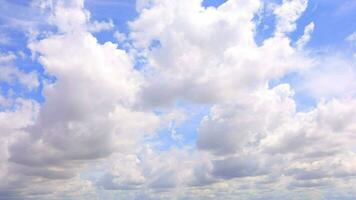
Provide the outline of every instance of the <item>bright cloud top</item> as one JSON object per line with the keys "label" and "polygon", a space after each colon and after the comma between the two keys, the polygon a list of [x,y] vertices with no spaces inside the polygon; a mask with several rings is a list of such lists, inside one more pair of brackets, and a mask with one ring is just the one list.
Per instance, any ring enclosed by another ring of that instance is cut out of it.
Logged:
{"label": "bright cloud top", "polygon": [[[310,44],[318,31],[318,22],[305,17],[307,12],[316,12],[308,0],[285,0],[281,1],[241,0],[214,1],[219,6],[209,6],[209,2],[200,0],[137,0],[134,5],[131,1],[97,0],[35,0],[28,2],[0,0],[1,4],[9,8],[23,10],[24,15],[7,12],[9,17],[0,16],[3,23],[0,27],[0,89],[0,200],[17,199],[68,199],[72,200],[89,199],[107,200],[116,199],[356,199],[356,102],[355,29],[345,35],[338,45],[326,47]],[[129,15],[117,13],[105,15],[98,8],[109,9],[132,8],[133,18],[124,22],[127,26],[119,25],[115,17]],[[352,1],[344,1],[351,8],[356,6]]]}

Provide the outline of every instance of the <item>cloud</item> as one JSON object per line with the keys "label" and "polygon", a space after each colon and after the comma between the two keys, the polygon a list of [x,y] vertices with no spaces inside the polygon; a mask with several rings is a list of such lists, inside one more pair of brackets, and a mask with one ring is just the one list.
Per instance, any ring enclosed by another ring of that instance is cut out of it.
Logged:
{"label": "cloud", "polygon": [[217,160],[212,163],[214,167],[212,172],[214,176],[220,177],[225,179],[229,179],[239,177],[260,176],[265,174],[268,173],[267,168],[268,167],[263,166],[264,164],[259,161],[259,159],[252,155],[246,155],[248,156],[236,157],[231,157],[221,160]]}
{"label": "cloud", "polygon": [[307,7],[309,1],[305,0],[283,0],[283,3],[275,8],[274,13],[276,15],[277,19],[276,34],[280,34],[287,33],[294,31],[296,28],[296,21],[303,13]]}
{"label": "cloud", "polygon": [[6,66],[4,67],[0,66],[0,71],[1,73],[0,78],[0,82],[5,82],[11,85],[16,84],[16,82],[18,82],[26,87],[30,90],[37,88],[39,85],[40,84],[38,80],[38,74],[35,72],[26,73],[19,70],[15,68]]}
{"label": "cloud", "polygon": [[[130,24],[132,31],[130,35],[135,46],[146,49],[148,80],[142,93],[142,97],[146,106],[170,105],[177,99],[201,103],[212,103],[226,99],[230,99],[254,89],[265,86],[269,79],[276,78],[290,71],[295,71],[308,66],[308,60],[302,54],[291,47],[289,38],[279,35],[265,40],[259,47],[254,40],[255,26],[254,17],[261,6],[260,1],[229,1],[216,8],[203,8],[200,1],[182,1],[178,3],[166,2],[157,2],[148,9],[144,9],[139,18]],[[154,41],[158,41],[160,45],[156,48],[151,48]],[[297,62],[301,64],[295,66]]]}
{"label": "cloud", "polygon": [[[33,190],[32,185],[41,182],[49,182],[48,191],[64,191],[67,196],[72,188],[56,188],[54,183],[62,181],[63,185],[79,176],[79,172],[92,161],[109,157],[115,152],[135,152],[137,147],[144,136],[153,132],[159,124],[158,118],[152,113],[135,109],[136,95],[139,91],[142,77],[133,67],[130,57],[122,50],[118,49],[115,44],[108,42],[102,45],[88,32],[85,26],[87,20],[83,6],[83,2],[79,1],[68,4],[61,4],[55,5],[51,21],[58,25],[59,33],[51,35],[44,39],[31,41],[29,47],[43,66],[46,72],[56,77],[57,82],[44,84],[43,93],[46,99],[33,124],[28,124],[17,139],[7,145],[8,159],[8,165],[9,171],[4,175],[10,179],[3,179],[3,187],[13,184],[14,180],[24,183],[24,190]],[[19,191],[20,198],[27,198],[28,193]],[[79,180],[78,184],[88,184],[83,180]],[[38,188],[39,192],[45,191],[46,187],[42,189]],[[25,77],[21,77],[20,81],[26,81]],[[10,130],[3,134],[11,134]],[[44,199],[46,195],[42,195]]]}
{"label": "cloud", "polygon": [[18,84],[28,89],[28,90],[32,90],[38,88],[40,84],[39,81],[38,75],[35,71],[29,72],[25,72],[13,66],[13,62],[17,59],[17,57],[14,53],[10,52],[6,52],[8,53],[0,53],[0,83],[7,84],[13,86],[17,84]]}
{"label": "cloud", "polygon": [[313,68],[304,72],[300,75],[301,81],[297,84],[296,88],[302,92],[304,92],[318,99],[324,98],[328,99],[338,97],[353,97],[355,94],[355,85],[354,81],[356,76],[356,67],[354,63],[355,58],[347,58],[337,53],[331,55],[327,55],[323,57],[315,59]]}
{"label": "cloud", "polygon": [[88,29],[91,32],[98,32],[112,29],[114,26],[113,22],[111,21],[113,20],[111,20],[107,22],[103,21],[101,22],[95,21],[89,24]]}
{"label": "cloud", "polygon": [[117,31],[116,32],[115,30],[114,37],[117,41],[121,43],[125,41],[127,38],[125,34],[123,33],[121,33]]}
{"label": "cloud", "polygon": [[[125,50],[120,49],[117,44],[110,42],[99,43],[93,32],[115,28],[112,21],[98,21],[92,18],[83,0],[71,0],[57,1],[37,0],[32,3],[49,18],[47,23],[56,28],[38,37],[30,38],[27,45],[36,61],[40,63],[45,73],[56,78],[52,83],[44,82],[42,91],[45,101],[40,104],[31,100],[0,95],[0,199],[114,199],[119,196],[128,199],[320,199],[328,197],[328,191],[335,191],[336,198],[354,193],[355,173],[355,138],[356,104],[351,83],[354,78],[352,60],[310,54],[306,45],[314,28],[314,22],[307,25],[301,38],[295,42],[287,35],[297,29],[296,22],[302,15],[309,2],[305,0],[286,0],[275,6],[276,28],[274,34],[258,44],[255,40],[257,22],[255,18],[265,5],[262,1],[229,0],[217,7],[203,7],[201,0],[168,1],[164,0],[137,1],[138,17],[129,23],[129,33],[124,36],[118,31],[114,35],[119,42],[125,41]],[[12,52],[0,55],[0,80],[7,83],[18,82],[33,89],[39,86],[39,74],[23,72],[10,64],[17,58]],[[207,106],[209,110],[196,127],[189,127],[193,142],[185,144],[180,138],[188,134],[175,135],[175,131],[182,123],[190,123],[192,108]],[[157,131],[168,129],[180,144],[163,150],[150,143],[150,138],[157,138]],[[295,96],[301,89],[312,94],[317,105],[308,111],[298,111]],[[304,81],[294,86],[287,83],[272,85],[271,80],[282,78],[296,72]],[[146,62],[140,67],[135,66],[138,56]]]}
{"label": "cloud", "polygon": [[243,151],[244,146],[247,146],[256,143],[258,144],[260,139],[266,135],[265,131],[267,130],[272,131],[291,116],[295,110],[295,102],[290,98],[293,93],[290,89],[288,85],[281,85],[269,91],[256,92],[256,93],[244,99],[235,100],[234,103],[218,105],[214,106],[211,111],[210,117],[203,120],[200,128],[199,129],[199,137],[197,143],[199,148],[208,150],[218,154],[227,155]]}
{"label": "cloud", "polygon": [[356,44],[356,32],[353,32],[353,33],[349,35],[346,39],[346,41],[354,45]]}
{"label": "cloud", "polygon": [[306,27],[305,26],[304,33],[300,39],[296,42],[297,48],[302,48],[309,42],[311,38],[311,34],[313,33],[314,29],[315,26],[313,22],[309,23]]}

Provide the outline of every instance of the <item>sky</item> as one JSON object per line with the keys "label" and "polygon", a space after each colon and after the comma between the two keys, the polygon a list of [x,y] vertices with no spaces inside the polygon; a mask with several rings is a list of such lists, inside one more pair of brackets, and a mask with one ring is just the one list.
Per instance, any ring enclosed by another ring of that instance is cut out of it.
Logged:
{"label": "sky", "polygon": [[100,0],[0,0],[0,200],[115,200],[119,199],[148,200],[168,199],[181,200],[219,199],[260,200],[353,200],[356,196],[356,0]]}

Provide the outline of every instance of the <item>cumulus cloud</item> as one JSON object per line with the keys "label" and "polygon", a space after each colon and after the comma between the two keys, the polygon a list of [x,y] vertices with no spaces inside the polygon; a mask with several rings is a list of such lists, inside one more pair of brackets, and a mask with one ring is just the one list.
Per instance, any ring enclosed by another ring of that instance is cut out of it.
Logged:
{"label": "cumulus cloud", "polygon": [[[288,72],[309,66],[308,61],[290,45],[290,39],[280,35],[267,39],[260,47],[255,43],[254,37],[256,26],[253,19],[261,6],[260,1],[228,1],[217,8],[210,7],[206,9],[201,6],[201,1],[157,2],[148,9],[143,10],[139,18],[130,24],[132,30],[131,35],[134,45],[150,49],[147,53],[147,59],[150,66],[145,70],[149,71],[148,78],[149,82],[144,85],[145,89],[142,94],[147,106],[168,105],[177,98],[202,103],[209,103],[232,98],[258,87],[264,87],[270,79],[279,77]],[[153,41],[158,41],[160,45],[156,48],[151,48]],[[300,65],[294,65],[297,61]]]}
{"label": "cumulus cloud", "polygon": [[217,105],[212,108],[210,116],[202,121],[201,127],[199,129],[199,137],[197,143],[198,147],[212,151],[216,154],[220,154],[227,155],[243,151],[244,146],[247,147],[256,143],[258,144],[260,139],[266,135],[265,131],[267,130],[272,131],[287,118],[292,115],[295,110],[295,102],[289,97],[293,94],[288,85],[281,85],[270,91],[257,92],[243,100],[236,99],[234,103]]}
{"label": "cumulus cloud", "polygon": [[[113,36],[120,42],[125,41],[127,50],[122,50],[113,42],[100,43],[92,33],[113,28],[113,22],[92,20],[83,0],[64,0],[58,1],[38,0],[31,3],[49,16],[47,24],[57,27],[54,31],[28,41],[28,46],[34,57],[43,67],[45,73],[55,77],[54,83],[43,83],[42,91],[45,101],[39,104],[30,99],[13,99],[0,94],[0,199],[113,199],[119,196],[128,199],[266,199],[323,199],[328,191],[334,191],[340,197],[352,194],[356,171],[355,161],[356,103],[353,91],[354,70],[352,64],[344,59],[322,58],[310,55],[304,50],[314,28],[314,22],[307,25],[301,38],[296,42],[287,36],[297,28],[296,22],[308,6],[308,0],[285,0],[273,7],[276,20],[275,33],[258,44],[255,40],[257,26],[255,17],[265,5],[263,1],[229,0],[217,7],[204,7],[201,0],[182,0],[178,1],[152,0],[137,1],[136,6],[138,17],[129,23],[129,33],[125,35],[118,31]],[[189,106],[208,106],[208,112],[190,132],[196,132],[195,145],[187,144],[166,149],[158,149],[148,141],[163,129],[168,129],[177,142],[185,135],[175,135],[175,129],[190,119]],[[37,74],[25,73],[9,65],[16,57],[12,54],[0,54],[0,64],[6,63],[5,67],[0,68],[0,81],[11,83],[16,81],[31,88],[37,88],[39,84]],[[298,111],[295,96],[300,88],[313,94],[317,105],[307,111]],[[280,79],[291,73],[296,73],[306,80],[295,89],[288,83],[272,85],[271,80]],[[146,62],[139,70],[135,65],[135,61],[140,55]],[[335,67],[345,61],[348,67]]]}
{"label": "cumulus cloud", "polygon": [[[61,185],[78,176],[79,171],[83,169],[89,161],[107,157],[114,152],[135,152],[136,146],[144,135],[152,133],[159,124],[158,118],[154,114],[134,109],[136,94],[139,90],[142,79],[140,74],[134,70],[132,62],[128,55],[122,50],[117,49],[116,45],[110,42],[100,45],[88,31],[86,26],[87,20],[82,1],[67,3],[59,2],[54,8],[51,19],[58,27],[61,34],[54,34],[42,40],[32,41],[29,46],[33,53],[37,54],[39,62],[43,65],[46,72],[56,77],[57,81],[52,84],[46,84],[43,89],[46,100],[42,106],[34,123],[23,128],[26,128],[16,141],[12,142],[8,149],[8,156],[11,167],[14,172],[9,172],[10,178],[14,173],[19,180],[28,179],[27,185],[34,181],[50,181],[65,180]],[[11,184],[11,178],[8,182],[3,180],[3,184]],[[32,180],[26,177],[37,177]],[[57,190],[53,187],[49,190]],[[22,77],[22,81],[27,80]],[[77,178],[79,182],[84,182]]]}

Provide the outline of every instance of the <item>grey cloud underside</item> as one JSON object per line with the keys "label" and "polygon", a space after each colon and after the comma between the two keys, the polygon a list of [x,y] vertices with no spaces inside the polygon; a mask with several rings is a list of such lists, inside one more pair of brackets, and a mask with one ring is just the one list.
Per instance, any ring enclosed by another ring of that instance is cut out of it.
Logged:
{"label": "grey cloud underside", "polygon": [[[203,8],[200,0],[183,0],[179,1],[151,0],[137,1],[138,18],[129,23],[130,31],[128,38],[123,39],[130,51],[120,50],[117,44],[110,42],[100,44],[91,32],[111,28],[110,22],[92,22],[82,0],[51,1],[35,0],[32,7],[49,13],[48,23],[57,27],[58,31],[29,41],[28,47],[47,73],[56,77],[57,81],[53,83],[44,83],[43,93],[46,99],[43,105],[20,98],[13,100],[0,96],[0,105],[15,105],[16,110],[6,106],[0,112],[0,188],[0,199],[114,199],[119,196],[127,199],[322,199],[331,191],[336,195],[330,199],[340,199],[355,195],[354,190],[356,170],[355,144],[356,122],[356,101],[352,95],[342,96],[340,92],[334,91],[335,98],[318,101],[316,106],[308,111],[297,111],[292,87],[287,84],[280,84],[273,87],[268,86],[269,81],[293,72],[302,73],[320,64],[321,59],[313,57],[303,48],[314,28],[306,27],[298,45],[294,44],[287,35],[296,29],[296,22],[307,7],[307,0],[284,1],[280,4],[273,4],[273,14],[276,18],[275,33],[259,45],[255,42],[256,24],[255,18],[265,4],[258,0],[230,0],[218,7]],[[179,112],[179,101],[193,106],[210,105],[209,114],[203,117],[197,130],[197,140],[194,147],[187,146],[158,151],[147,139],[164,128],[189,120],[189,116]],[[28,86],[28,90],[38,87],[37,74],[28,74],[10,67],[13,59],[10,55],[0,55],[0,81],[17,82]],[[143,56],[147,63],[140,71],[134,67],[134,59],[137,55]],[[159,41],[159,47],[152,47],[153,41]]]}

